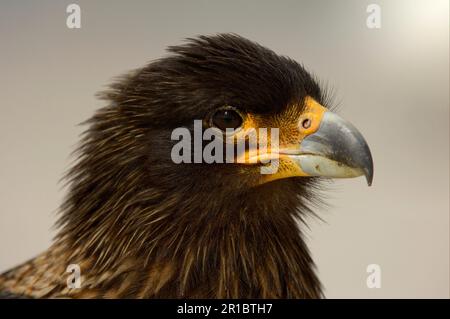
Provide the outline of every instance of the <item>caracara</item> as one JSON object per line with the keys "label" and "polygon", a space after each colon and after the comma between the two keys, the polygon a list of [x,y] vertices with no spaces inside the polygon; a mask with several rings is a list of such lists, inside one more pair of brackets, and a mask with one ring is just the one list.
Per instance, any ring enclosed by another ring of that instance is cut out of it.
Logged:
{"label": "caracara", "polygon": [[[100,96],[108,105],[99,110],[86,122],[88,126],[77,150],[77,161],[67,175],[68,193],[62,206],[57,224],[59,231],[51,247],[40,255],[0,276],[0,295],[4,297],[67,298],[319,298],[324,295],[300,227],[317,197],[320,181],[326,178],[365,176],[370,186],[373,174],[372,158],[365,140],[355,127],[328,109],[327,95],[312,76],[298,63],[238,35],[220,34],[189,39],[184,45],[169,47],[168,55],[122,77]],[[239,140],[230,138],[252,129],[267,128],[266,142],[273,129],[278,129],[278,145],[265,143],[265,147],[259,147],[264,134],[258,134],[256,146],[246,135],[243,154],[236,151],[229,161],[207,161],[201,156],[208,143],[200,133],[200,145],[193,126],[200,121],[200,130],[212,129],[222,134],[209,139],[228,145]],[[180,152],[185,161],[173,160],[174,147],[182,138],[173,132],[181,128],[193,137]],[[78,267],[77,286],[70,285],[70,265]],[[272,163],[268,159],[278,160],[278,170],[264,174],[262,169]]]}

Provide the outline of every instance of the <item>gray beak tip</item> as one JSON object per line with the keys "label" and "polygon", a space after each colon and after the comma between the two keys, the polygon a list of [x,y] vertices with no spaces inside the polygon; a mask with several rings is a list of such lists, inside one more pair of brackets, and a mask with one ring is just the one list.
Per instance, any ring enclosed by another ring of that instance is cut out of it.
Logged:
{"label": "gray beak tip", "polygon": [[373,162],[371,156],[370,157],[370,163],[369,167],[364,168],[364,174],[366,178],[368,186],[372,186],[373,177],[374,173],[373,166]]}
{"label": "gray beak tip", "polygon": [[370,175],[366,173],[365,175],[366,177],[367,183],[369,187],[372,186],[373,175]]}

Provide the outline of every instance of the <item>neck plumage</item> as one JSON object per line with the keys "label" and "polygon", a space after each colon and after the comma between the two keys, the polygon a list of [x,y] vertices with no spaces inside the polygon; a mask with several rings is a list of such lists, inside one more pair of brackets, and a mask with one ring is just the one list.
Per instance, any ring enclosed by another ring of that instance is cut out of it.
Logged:
{"label": "neck plumage", "polygon": [[[99,205],[97,192],[73,194],[69,198],[81,200],[77,204],[66,208],[77,210],[67,211],[64,216],[74,215],[70,219],[66,219],[56,245],[73,252],[65,261],[69,263],[81,263],[81,269],[88,268],[89,276],[87,282],[99,296],[129,297],[272,298],[317,298],[322,296],[320,284],[314,272],[314,265],[297,225],[295,206],[301,203],[289,198],[271,198],[270,204],[260,200],[267,196],[264,186],[218,203],[213,192],[182,193],[150,188],[143,190],[128,188],[125,193],[109,191],[110,197]],[[79,210],[89,208],[84,214]]]}

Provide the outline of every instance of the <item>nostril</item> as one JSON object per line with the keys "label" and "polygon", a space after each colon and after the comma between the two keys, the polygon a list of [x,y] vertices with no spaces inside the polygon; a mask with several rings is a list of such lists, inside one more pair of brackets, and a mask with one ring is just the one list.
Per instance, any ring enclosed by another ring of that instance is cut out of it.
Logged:
{"label": "nostril", "polygon": [[311,125],[311,120],[309,119],[304,119],[301,123],[301,124],[304,129],[308,129]]}

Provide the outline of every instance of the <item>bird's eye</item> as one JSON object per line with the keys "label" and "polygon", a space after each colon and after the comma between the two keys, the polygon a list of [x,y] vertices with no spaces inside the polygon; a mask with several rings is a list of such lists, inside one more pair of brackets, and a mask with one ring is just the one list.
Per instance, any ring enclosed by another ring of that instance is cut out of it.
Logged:
{"label": "bird's eye", "polygon": [[239,128],[242,124],[243,120],[240,114],[236,111],[232,109],[227,108],[225,109],[221,109],[215,112],[212,117],[212,124],[220,129],[224,131],[226,131],[226,129],[235,129]]}

